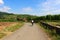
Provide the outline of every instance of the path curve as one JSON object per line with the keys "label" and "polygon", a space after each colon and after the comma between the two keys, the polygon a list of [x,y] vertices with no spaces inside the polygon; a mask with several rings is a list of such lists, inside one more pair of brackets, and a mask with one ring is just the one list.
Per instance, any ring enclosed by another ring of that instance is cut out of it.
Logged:
{"label": "path curve", "polygon": [[35,23],[32,27],[30,23],[25,23],[23,27],[21,27],[21,28],[10,35],[2,39],[3,40],[49,40],[46,34],[46,33],[43,32],[42,29],[40,29]]}

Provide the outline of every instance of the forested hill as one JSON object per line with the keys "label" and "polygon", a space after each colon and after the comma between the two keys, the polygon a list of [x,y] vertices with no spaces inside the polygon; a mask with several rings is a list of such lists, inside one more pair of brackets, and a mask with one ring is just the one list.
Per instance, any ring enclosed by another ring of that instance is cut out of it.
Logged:
{"label": "forested hill", "polygon": [[13,21],[13,20],[15,16],[13,13],[1,12],[0,13],[0,22],[3,21],[3,22],[8,21]]}
{"label": "forested hill", "polygon": [[0,11],[0,15],[13,15],[13,13],[1,12]]}
{"label": "forested hill", "polygon": [[35,22],[39,22],[41,20],[46,21],[44,20],[53,21],[58,20],[59,22],[60,18],[60,14],[56,15],[51,15],[41,16],[37,16],[25,14],[16,14],[4,12],[0,12],[0,21],[5,21],[3,22],[8,21],[24,21],[26,18],[27,21],[31,21],[31,19],[35,20]]}
{"label": "forested hill", "polygon": [[37,16],[25,14],[16,14],[4,12],[0,12],[0,21],[24,21],[25,18],[28,22],[29,21],[32,19],[37,17]]}

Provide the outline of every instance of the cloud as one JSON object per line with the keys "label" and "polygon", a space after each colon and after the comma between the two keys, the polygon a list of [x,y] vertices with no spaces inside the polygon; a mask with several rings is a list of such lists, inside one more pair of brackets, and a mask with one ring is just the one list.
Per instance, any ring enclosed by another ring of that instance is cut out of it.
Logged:
{"label": "cloud", "polygon": [[2,0],[0,0],[0,4],[4,4],[4,1]]}
{"label": "cloud", "polygon": [[35,10],[31,7],[23,7],[25,8],[21,8],[20,11],[21,14],[28,14],[35,15]]}
{"label": "cloud", "polygon": [[34,10],[30,7],[25,7],[27,8],[22,8],[21,11],[24,12],[32,12]]}
{"label": "cloud", "polygon": [[60,0],[46,0],[46,1],[40,4],[40,10],[45,13],[50,14],[50,13],[53,14],[59,14],[60,12]]}
{"label": "cloud", "polygon": [[7,12],[12,8],[5,6],[1,8],[0,7],[0,11]]}

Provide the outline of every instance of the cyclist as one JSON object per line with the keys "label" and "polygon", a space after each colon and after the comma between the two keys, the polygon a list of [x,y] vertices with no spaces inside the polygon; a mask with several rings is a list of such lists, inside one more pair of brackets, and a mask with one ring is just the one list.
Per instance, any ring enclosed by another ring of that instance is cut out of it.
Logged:
{"label": "cyclist", "polygon": [[32,25],[33,27],[34,21],[34,20],[31,20]]}

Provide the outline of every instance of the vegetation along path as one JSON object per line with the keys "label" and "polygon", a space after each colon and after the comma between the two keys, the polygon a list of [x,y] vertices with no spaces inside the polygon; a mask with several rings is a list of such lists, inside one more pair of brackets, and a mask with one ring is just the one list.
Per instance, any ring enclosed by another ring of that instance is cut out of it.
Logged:
{"label": "vegetation along path", "polygon": [[43,32],[42,29],[40,29],[35,23],[32,27],[31,23],[25,23],[23,27],[21,27],[21,28],[10,35],[6,37],[5,37],[1,40],[49,40],[49,39],[46,34],[46,33]]}

